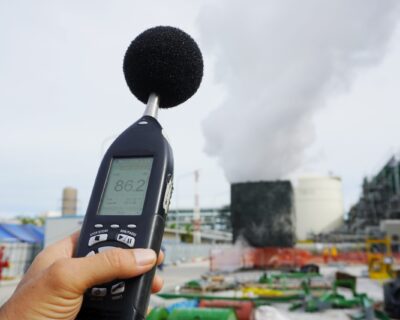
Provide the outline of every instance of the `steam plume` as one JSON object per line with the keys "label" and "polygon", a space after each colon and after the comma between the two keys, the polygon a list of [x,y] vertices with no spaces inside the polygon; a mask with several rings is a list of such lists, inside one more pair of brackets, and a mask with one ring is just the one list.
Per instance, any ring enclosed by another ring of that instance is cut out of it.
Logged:
{"label": "steam plume", "polygon": [[234,182],[282,178],[301,166],[305,150],[314,140],[312,117],[316,109],[322,107],[332,93],[349,87],[354,76],[363,67],[378,63],[382,58],[399,17],[400,0],[339,0],[331,1],[309,0],[265,0],[246,2],[235,0],[225,0],[210,5],[203,10],[199,18],[202,44],[216,56],[217,81],[226,85],[227,98],[203,123],[207,153],[218,158],[229,181]]}

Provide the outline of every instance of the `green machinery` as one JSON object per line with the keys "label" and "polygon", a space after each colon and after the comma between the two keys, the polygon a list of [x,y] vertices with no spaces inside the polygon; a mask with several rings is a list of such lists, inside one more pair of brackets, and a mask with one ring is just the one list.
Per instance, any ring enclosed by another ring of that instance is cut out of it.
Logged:
{"label": "green machinery", "polygon": [[[373,301],[365,294],[356,293],[356,283],[354,280],[346,279],[341,279],[339,280],[335,280],[332,290],[325,293],[319,297],[313,296],[307,282],[303,282],[302,287],[303,285],[304,295],[302,301],[296,302],[290,306],[290,310],[293,311],[302,308],[307,312],[319,312],[330,308],[345,309],[354,308],[356,307],[361,308],[361,312],[357,315],[349,316],[354,320],[373,320],[377,319],[382,320],[391,320],[384,312],[374,309]],[[351,298],[347,298],[338,292],[338,288],[346,288],[351,290],[352,296]]]}
{"label": "green machinery", "polygon": [[166,309],[161,308],[153,309],[147,317],[146,320],[237,320],[234,310],[230,309],[206,308],[188,308],[174,309],[169,315]]}
{"label": "green machinery", "polygon": [[[318,272],[306,273],[294,273],[268,274],[262,275],[258,282],[262,285],[268,285],[279,284],[283,291],[290,281],[296,279],[300,281],[300,290],[281,296],[242,296],[238,297],[200,294],[164,293],[158,295],[166,299],[182,298],[191,299],[216,300],[243,301],[252,301],[256,307],[261,305],[265,305],[282,302],[292,302],[289,309],[292,311],[302,309],[308,312],[317,312],[326,310],[331,308],[342,309],[352,309],[356,308],[361,311],[357,314],[349,315],[352,320],[390,320],[386,313],[375,309],[373,300],[369,298],[367,294],[356,292],[356,278],[350,275],[338,273],[333,285],[325,288],[319,287],[315,287],[312,282],[322,276]],[[170,320],[170,317],[165,318],[165,312],[163,317],[147,318],[150,320]],[[338,289],[348,289],[351,293],[345,295]],[[191,310],[194,312],[198,308],[192,308],[185,311]],[[209,318],[199,317],[196,319],[207,319]],[[157,313],[162,311],[153,311]],[[182,319],[178,317],[176,319]],[[189,317],[187,319],[193,319]]]}

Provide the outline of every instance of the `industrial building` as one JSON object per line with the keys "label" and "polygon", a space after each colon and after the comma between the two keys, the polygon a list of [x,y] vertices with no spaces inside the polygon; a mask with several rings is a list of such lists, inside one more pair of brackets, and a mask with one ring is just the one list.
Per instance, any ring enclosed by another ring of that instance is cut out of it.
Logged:
{"label": "industrial building", "polygon": [[371,177],[365,177],[362,183],[362,188],[360,196],[358,200],[350,209],[345,220],[332,231],[327,230],[318,235],[316,238],[322,241],[347,242],[364,242],[366,238],[376,237],[381,238],[385,236],[390,238],[394,246],[399,245],[400,233],[400,161],[398,156],[392,156],[378,172],[377,174]]}
{"label": "industrial building", "polygon": [[[200,222],[202,231],[212,230],[216,230],[220,231],[231,232],[232,230],[230,218],[230,210],[229,206],[221,208],[200,208]],[[193,222],[194,213],[192,208],[184,208],[180,209],[171,209],[168,214],[167,219],[167,227],[180,229],[184,229],[187,225],[191,226]]]}
{"label": "industrial building", "polygon": [[373,178],[364,178],[361,195],[357,203],[350,209],[346,225],[349,233],[363,234],[367,230],[379,225],[382,220],[395,220],[400,219],[400,159],[394,155]]}
{"label": "industrial building", "polygon": [[295,242],[295,220],[293,190],[291,183],[288,181],[261,181],[257,182],[236,183],[231,185],[231,217],[233,232],[233,241],[242,240],[255,247],[266,247],[270,246],[289,247],[293,246]]}

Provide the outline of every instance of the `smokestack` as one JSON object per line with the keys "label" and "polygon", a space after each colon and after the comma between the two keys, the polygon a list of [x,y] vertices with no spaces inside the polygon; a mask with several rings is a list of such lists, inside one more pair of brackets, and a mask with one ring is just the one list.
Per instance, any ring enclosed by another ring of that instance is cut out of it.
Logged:
{"label": "smokestack", "polygon": [[253,247],[268,247],[272,246],[287,247],[292,247],[295,242],[293,187],[289,181],[270,181],[268,182],[259,182],[237,183],[231,185],[231,218],[233,230],[233,240],[234,242],[242,238]]}
{"label": "smokestack", "polygon": [[76,215],[77,213],[77,194],[78,192],[76,188],[69,187],[65,187],[63,190],[62,203],[62,214],[63,216],[67,216]]}

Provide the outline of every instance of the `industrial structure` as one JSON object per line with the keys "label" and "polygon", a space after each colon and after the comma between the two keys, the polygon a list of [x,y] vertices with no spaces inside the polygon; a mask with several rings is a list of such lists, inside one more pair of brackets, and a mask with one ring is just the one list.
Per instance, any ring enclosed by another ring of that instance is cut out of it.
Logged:
{"label": "industrial structure", "polygon": [[242,240],[255,247],[266,247],[270,246],[289,247],[293,246],[295,242],[295,221],[293,189],[290,181],[264,181],[260,182],[235,183],[231,185],[231,217],[233,232],[233,241]]}
{"label": "industrial structure", "polygon": [[296,230],[296,235],[298,240],[303,240],[310,238],[314,235],[333,230],[343,223],[344,215],[344,210],[342,186],[341,178],[333,176],[308,176],[299,178],[295,191]]}
{"label": "industrial structure", "polygon": [[389,160],[375,176],[369,179],[365,177],[362,186],[362,192],[358,202],[351,207],[346,224],[346,230],[351,234],[363,234],[380,225],[381,221],[386,220],[396,220],[400,219],[400,162],[398,157],[392,156]]}
{"label": "industrial structure", "polygon": [[[212,230],[230,232],[232,231],[231,223],[230,218],[230,210],[228,206],[223,208],[201,208],[199,216],[200,218],[199,224],[202,232],[206,232]],[[168,214],[167,218],[167,222],[166,226],[173,229],[173,228],[180,229],[191,228],[193,225],[193,208],[182,208],[180,209],[171,209]]]}
{"label": "industrial structure", "polygon": [[393,246],[400,244],[400,180],[400,159],[396,156],[392,156],[378,172],[375,176],[364,178],[360,197],[356,204],[351,207],[347,215],[347,219],[332,232],[323,232],[315,237],[323,241],[346,242],[362,242],[371,237],[387,237],[391,238]]}
{"label": "industrial structure", "polygon": [[77,195],[78,193],[76,188],[69,187],[65,187],[63,190],[62,199],[62,215],[76,215],[77,213]]}

